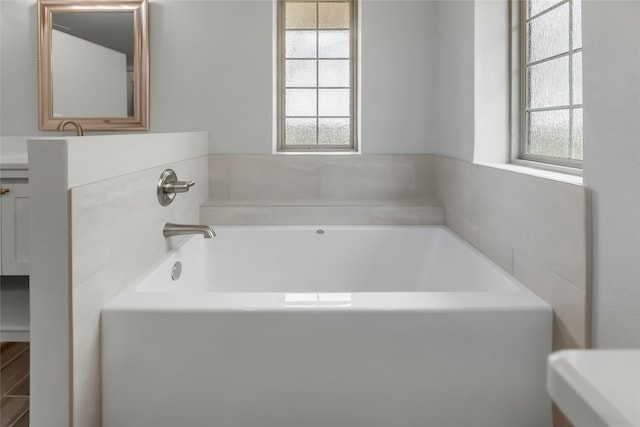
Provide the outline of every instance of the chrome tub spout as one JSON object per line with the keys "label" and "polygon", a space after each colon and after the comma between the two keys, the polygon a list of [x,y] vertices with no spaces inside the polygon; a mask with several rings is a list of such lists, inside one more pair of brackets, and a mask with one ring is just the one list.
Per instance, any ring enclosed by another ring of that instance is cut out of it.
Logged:
{"label": "chrome tub spout", "polygon": [[194,225],[182,224],[166,223],[163,229],[163,233],[164,237],[167,237],[179,235],[202,234],[204,238],[212,238],[216,236],[215,232],[210,226],[202,225]]}

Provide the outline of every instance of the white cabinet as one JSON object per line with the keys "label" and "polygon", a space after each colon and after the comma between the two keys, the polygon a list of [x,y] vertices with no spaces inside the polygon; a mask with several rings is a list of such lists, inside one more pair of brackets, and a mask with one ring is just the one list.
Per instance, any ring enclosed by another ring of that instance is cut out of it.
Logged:
{"label": "white cabinet", "polygon": [[0,244],[1,252],[0,275],[29,275],[29,196],[27,170],[2,170],[0,174],[0,192],[5,193],[0,196]]}

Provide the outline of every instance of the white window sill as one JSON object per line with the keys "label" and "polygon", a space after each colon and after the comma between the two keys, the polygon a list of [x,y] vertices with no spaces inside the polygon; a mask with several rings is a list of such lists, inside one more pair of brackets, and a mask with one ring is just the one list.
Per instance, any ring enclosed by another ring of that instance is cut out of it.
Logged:
{"label": "white window sill", "polygon": [[300,155],[332,155],[330,156],[339,155],[337,156],[344,155],[360,155],[361,153],[360,151],[350,150],[337,151],[333,151],[325,150],[327,151],[317,150],[319,151],[309,150],[302,151],[284,150],[279,151],[277,150],[273,150],[272,154],[277,155],[293,156]]}
{"label": "white window sill", "polygon": [[508,164],[486,163],[476,163],[484,166],[520,173],[532,176],[556,181],[570,184],[579,185],[583,185],[583,178],[582,176],[559,172],[535,168],[519,164],[510,163]]}

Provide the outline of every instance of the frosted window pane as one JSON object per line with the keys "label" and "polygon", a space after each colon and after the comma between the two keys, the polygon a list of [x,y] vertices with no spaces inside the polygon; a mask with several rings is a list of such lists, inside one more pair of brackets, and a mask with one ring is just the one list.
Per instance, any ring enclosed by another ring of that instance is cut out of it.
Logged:
{"label": "frosted window pane", "polygon": [[311,119],[289,118],[285,120],[285,139],[287,145],[314,145],[317,143],[316,138],[316,119]]}
{"label": "frosted window pane", "polygon": [[286,89],[285,100],[285,111],[286,116],[316,116],[316,89]]}
{"label": "frosted window pane", "polygon": [[319,31],[319,57],[324,58],[347,58],[350,56],[349,31]]}
{"label": "frosted window pane", "polygon": [[316,31],[286,31],[285,37],[286,41],[285,53],[287,58],[312,58],[316,57]]}
{"label": "frosted window pane", "polygon": [[528,48],[528,62],[532,62],[550,57],[569,51],[569,4],[567,3],[531,21],[528,25],[529,29]]}
{"label": "frosted window pane", "polygon": [[537,14],[545,10],[558,3],[561,0],[528,0],[528,12],[527,17],[535,16]]}
{"label": "frosted window pane", "polygon": [[319,119],[319,133],[318,131],[319,144],[330,145],[350,145],[350,139],[349,118],[345,119]]}
{"label": "frosted window pane", "polygon": [[583,160],[583,110],[580,108],[573,111],[573,122],[572,131],[574,148],[573,149],[573,159]]}
{"label": "frosted window pane", "polygon": [[569,105],[569,62],[568,57],[563,57],[558,59],[543,63],[533,66],[528,69],[528,108],[536,108]]}
{"label": "frosted window pane", "polygon": [[573,41],[573,48],[576,49],[582,47],[582,22],[581,9],[582,7],[581,0],[573,0],[573,22],[572,27],[573,35],[572,33]]}
{"label": "frosted window pane", "polygon": [[349,3],[319,3],[319,28],[341,28],[348,29],[350,25],[350,16]]}
{"label": "frosted window pane", "polygon": [[528,113],[529,123],[529,129],[527,153],[551,156],[562,158],[569,158],[569,110],[558,110],[556,111],[550,111],[534,112]]}
{"label": "frosted window pane", "polygon": [[319,86],[324,87],[350,87],[350,75],[349,60],[321,60],[319,63]]}
{"label": "frosted window pane", "polygon": [[321,89],[319,92],[319,116],[350,116],[350,89]]}
{"label": "frosted window pane", "polygon": [[286,60],[285,82],[286,86],[309,87],[316,87],[316,60]]}
{"label": "frosted window pane", "polygon": [[312,29],[316,28],[316,4],[307,2],[294,3],[286,2],[285,5],[285,29]]}
{"label": "frosted window pane", "polygon": [[573,104],[583,104],[582,89],[582,53],[580,52],[573,56]]}

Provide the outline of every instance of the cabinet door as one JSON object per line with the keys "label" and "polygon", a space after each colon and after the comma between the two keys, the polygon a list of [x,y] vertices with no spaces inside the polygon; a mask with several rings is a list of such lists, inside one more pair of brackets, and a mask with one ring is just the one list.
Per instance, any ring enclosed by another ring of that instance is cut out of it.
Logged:
{"label": "cabinet door", "polygon": [[23,179],[2,179],[0,183],[1,187],[10,190],[0,197],[1,224],[1,275],[29,275],[29,198],[27,181]]}

